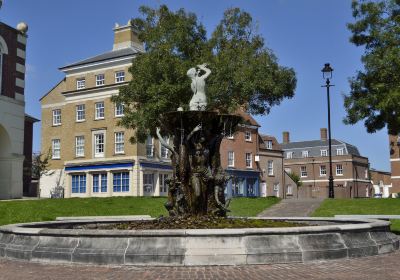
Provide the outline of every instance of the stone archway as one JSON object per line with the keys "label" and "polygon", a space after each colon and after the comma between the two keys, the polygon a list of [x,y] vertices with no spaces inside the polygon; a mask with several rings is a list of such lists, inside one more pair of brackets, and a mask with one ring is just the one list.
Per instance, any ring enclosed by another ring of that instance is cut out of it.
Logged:
{"label": "stone archway", "polygon": [[12,166],[11,143],[9,135],[5,128],[0,124],[0,199],[10,198],[11,194],[10,192],[11,182]]}

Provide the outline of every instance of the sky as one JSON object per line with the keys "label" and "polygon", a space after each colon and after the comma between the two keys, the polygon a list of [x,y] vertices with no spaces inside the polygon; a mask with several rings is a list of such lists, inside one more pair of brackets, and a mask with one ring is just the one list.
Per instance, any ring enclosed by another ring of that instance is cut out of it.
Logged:
{"label": "sky", "polygon": [[[326,89],[321,87],[324,83],[321,72],[324,63],[330,62],[334,70],[332,82],[335,86],[331,88],[331,124],[332,138],[344,141],[357,146],[362,156],[368,157],[372,168],[390,171],[389,144],[386,128],[374,134],[368,134],[362,122],[352,126],[343,124],[345,113],[342,96],[349,93],[348,79],[363,67],[360,58],[364,50],[349,43],[350,32],[346,29],[346,24],[354,21],[351,12],[351,0],[198,0],[143,1],[133,0],[35,0],[4,0],[0,13],[0,21],[14,27],[22,20],[29,25],[27,47],[25,95],[26,99],[26,113],[41,119],[39,99],[61,80],[64,76],[58,68],[73,62],[97,55],[111,50],[113,42],[113,28],[115,23],[126,24],[129,19],[140,16],[138,9],[142,4],[155,8],[164,3],[173,11],[181,8],[195,13],[210,35],[221,19],[226,8],[238,7],[250,13],[258,27],[258,32],[264,37],[267,47],[271,49],[277,57],[280,65],[294,68],[297,78],[297,86],[294,98],[285,100],[279,105],[273,108],[268,116],[255,116],[261,126],[260,133],[274,135],[281,143],[283,131],[290,131],[290,141],[300,141],[320,139],[320,128],[327,127],[327,110]],[[40,151],[40,122],[34,128],[34,151]]]}

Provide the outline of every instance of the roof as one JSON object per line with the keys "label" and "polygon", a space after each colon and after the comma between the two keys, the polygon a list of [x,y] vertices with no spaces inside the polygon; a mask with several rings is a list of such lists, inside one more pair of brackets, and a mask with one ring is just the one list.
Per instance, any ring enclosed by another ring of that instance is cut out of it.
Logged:
{"label": "roof", "polygon": [[128,47],[130,48],[126,48],[110,51],[96,56],[82,60],[59,68],[61,70],[69,68],[87,64],[104,61],[112,59],[120,58],[125,57],[132,56],[136,54],[141,53],[142,51],[138,49],[133,47]]}
{"label": "roof", "polygon": [[256,120],[249,114],[240,109],[236,111],[236,115],[237,114],[243,118],[243,119],[247,124],[255,126],[260,127],[260,126]]}
{"label": "roof", "polygon": [[[311,141],[292,142],[284,144],[281,144],[282,148],[285,152],[290,151],[294,152],[293,158],[297,157],[301,157],[302,150],[307,150],[309,154],[309,157],[316,157],[321,156],[321,149],[328,149],[329,144],[328,140],[309,140]],[[360,156],[360,154],[357,147],[342,141],[336,139],[332,139],[331,144],[337,148],[344,148],[343,155],[353,155]],[[296,157],[296,151],[299,152]]]}
{"label": "roof", "polygon": [[25,113],[25,119],[32,122],[33,123],[38,122],[41,120],[34,118],[36,117],[34,117],[30,115]]}

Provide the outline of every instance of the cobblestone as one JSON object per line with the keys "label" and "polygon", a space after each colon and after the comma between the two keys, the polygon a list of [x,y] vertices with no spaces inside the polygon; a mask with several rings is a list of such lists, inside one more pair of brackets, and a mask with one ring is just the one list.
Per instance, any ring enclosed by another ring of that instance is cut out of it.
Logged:
{"label": "cobblestone", "polygon": [[269,265],[229,266],[185,267],[124,267],[77,265],[49,264],[12,260],[0,258],[0,280],[11,280],[17,279],[44,280],[64,280],[95,279],[99,280],[130,279],[161,279],[165,280],[172,279],[176,280],[183,279],[227,279],[231,280],[240,279],[252,280],[263,279],[289,280],[293,279],[297,280],[304,279],[325,279],[346,280],[353,279],[357,280],[378,279],[400,279],[400,251],[394,253],[383,255],[356,259],[308,263],[281,264]]}

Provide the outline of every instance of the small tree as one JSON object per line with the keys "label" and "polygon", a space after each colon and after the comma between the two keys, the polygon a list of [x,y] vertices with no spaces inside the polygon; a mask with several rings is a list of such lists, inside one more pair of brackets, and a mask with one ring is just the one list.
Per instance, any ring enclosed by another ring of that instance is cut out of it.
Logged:
{"label": "small tree", "polygon": [[48,168],[50,164],[49,161],[52,157],[52,153],[50,148],[46,154],[40,153],[33,154],[32,167],[32,175],[33,177],[38,179],[38,197],[40,197],[40,180],[42,176],[47,175],[51,175],[55,172],[54,171],[50,171]]}
{"label": "small tree", "polygon": [[287,173],[288,175],[293,181],[295,183],[297,187],[301,187],[303,183],[302,182],[300,178],[300,176],[293,172],[289,172],[291,173]]}

